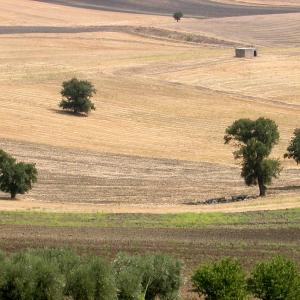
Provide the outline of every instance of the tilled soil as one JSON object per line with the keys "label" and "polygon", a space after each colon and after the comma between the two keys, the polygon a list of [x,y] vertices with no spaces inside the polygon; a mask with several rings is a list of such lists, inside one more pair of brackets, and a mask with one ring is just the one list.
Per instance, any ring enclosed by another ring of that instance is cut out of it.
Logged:
{"label": "tilled soil", "polygon": [[126,0],[119,0],[115,1],[107,0],[87,0],[83,1],[65,0],[38,0],[38,1],[77,7],[84,8],[103,10],[140,13],[157,14],[172,14],[178,10],[182,11],[185,15],[204,17],[228,17],[233,16],[256,15],[287,13],[300,11],[300,6],[299,8],[271,6],[266,7],[262,6],[246,5],[237,5],[225,4],[207,0],[200,0],[196,1],[188,0],[170,0],[164,1],[158,0],[144,1],[136,0],[132,1]]}
{"label": "tilled soil", "polygon": [[260,229],[255,227],[242,229],[234,228],[174,229],[157,228],[153,229],[139,228],[78,228],[26,226],[0,225],[0,248],[7,251],[12,252],[27,248],[52,247],[70,247],[82,254],[96,254],[113,259],[119,251],[135,254],[164,252],[181,259],[186,264],[185,273],[187,277],[197,265],[209,260],[214,260],[226,256],[233,256],[239,258],[246,269],[250,269],[257,261],[268,258],[277,254],[282,254],[295,260],[300,267],[300,229],[287,228],[271,229],[264,228]]}

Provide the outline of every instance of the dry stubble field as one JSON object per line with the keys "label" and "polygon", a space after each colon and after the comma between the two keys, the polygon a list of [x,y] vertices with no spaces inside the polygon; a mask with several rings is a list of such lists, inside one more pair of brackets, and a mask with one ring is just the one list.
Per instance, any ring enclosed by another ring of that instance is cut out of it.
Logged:
{"label": "dry stubble field", "polygon": [[[209,197],[243,193],[255,193],[256,189],[245,188],[239,176],[239,171],[232,158],[232,148],[223,145],[224,129],[239,117],[255,118],[263,115],[272,118],[279,124],[282,139],[274,152],[274,157],[282,157],[294,128],[298,127],[300,84],[299,48],[297,42],[297,14],[286,14],[261,17],[241,17],[217,19],[216,23],[228,27],[227,34],[233,26],[232,20],[244,19],[252,25],[248,28],[258,36],[265,36],[265,43],[259,50],[260,56],[255,60],[238,60],[233,57],[233,49],[224,44],[209,45],[136,35],[123,32],[103,32],[2,34],[0,48],[0,83],[6,93],[1,93],[1,138],[5,139],[1,146],[21,158],[37,161],[40,172],[40,183],[26,199],[57,202],[142,203],[167,203],[172,204],[205,199]],[[177,24],[169,17],[133,15],[122,13],[90,10],[47,4],[34,1],[4,1],[4,10],[0,18],[0,25],[42,27],[71,26],[94,26],[142,26],[147,29],[155,24],[164,29],[189,33],[214,20],[203,20],[187,19]],[[57,109],[61,82],[74,76],[92,80],[99,92],[94,101],[98,110],[87,118],[76,117],[62,113]],[[280,193],[287,187],[285,193],[297,185],[299,177],[296,166],[284,161],[286,169],[271,193]],[[282,34],[283,42],[277,47],[268,46],[271,40],[266,38],[270,33],[269,26],[261,27],[258,21],[272,23],[277,40],[281,29],[277,21],[286,20],[284,31],[290,28],[288,37]],[[59,157],[67,166],[60,169],[55,160],[52,146],[59,153]],[[79,161],[86,150],[86,161],[94,162],[96,155],[98,164],[94,172],[89,163]],[[37,158],[40,153],[42,148],[48,162],[39,163]],[[77,169],[67,164],[68,157],[82,166]],[[83,189],[76,182],[81,181],[87,186]],[[284,41],[289,38],[291,43],[283,47]],[[212,36],[212,32],[207,31],[201,35]],[[102,166],[109,163],[110,170]],[[70,157],[69,151],[75,152]]]}
{"label": "dry stubble field", "polygon": [[[299,188],[300,170],[292,162],[282,162],[285,168],[280,178],[270,190],[270,196],[263,200],[253,200],[242,203],[211,206],[193,206],[186,203],[217,196],[234,195],[243,193],[256,194],[256,188],[246,188],[239,175],[239,166],[234,164],[231,147],[223,145],[224,129],[236,119],[243,117],[255,118],[261,116],[270,117],[278,123],[282,138],[274,153],[274,157],[282,157],[294,128],[299,127],[300,103],[299,14],[237,17],[212,19],[185,19],[177,25],[170,17],[145,15],[83,9],[26,0],[2,0],[0,16],[0,83],[3,92],[0,96],[0,146],[20,159],[36,162],[40,173],[39,182],[31,193],[14,202],[1,195],[0,210],[29,210],[79,212],[153,212],[222,211],[229,212],[300,207]],[[244,242],[243,238],[251,240],[251,232],[241,231],[242,239],[238,238],[235,229],[227,229],[226,243],[218,242],[216,253],[211,252],[213,236],[224,233],[218,228],[206,233],[199,230],[192,234],[173,229],[172,233],[157,228],[154,234],[141,230],[146,237],[157,236],[157,231],[162,234],[161,240],[152,240],[148,250],[161,249],[179,256],[188,249],[194,249],[200,259],[230,254],[232,249],[241,248],[240,256],[246,255],[250,244],[254,247],[251,261],[277,251],[287,253],[299,261],[298,252],[294,250],[298,229],[287,229],[292,240],[282,249],[287,232],[270,233],[265,229],[259,229],[263,241],[265,235],[272,235],[272,241],[257,243],[258,250],[253,245],[257,242]],[[61,82],[74,76],[91,80],[99,91],[94,100],[97,110],[88,117],[76,117],[57,110]],[[87,234],[87,248],[97,244],[102,253],[114,251],[116,243],[123,249],[133,251],[147,251],[145,240],[134,241],[135,230],[129,228],[127,234],[117,227],[114,233],[90,230],[66,229],[64,236],[73,236],[68,245],[79,246]],[[55,246],[64,244],[53,228],[44,227],[4,225],[1,229],[2,245],[9,250],[27,246],[42,245]],[[233,57],[233,49],[230,43],[259,45],[259,57],[254,60],[238,60]],[[35,33],[34,28],[41,30],[42,26],[73,28],[74,33],[59,32],[57,28],[51,33]],[[215,45],[189,42],[194,35],[218,40]],[[30,26],[31,33],[10,34],[11,26]],[[89,32],[87,26],[113,26],[111,31]],[[142,34],[124,33],[124,28],[145,28]],[[157,36],[151,27],[171,31],[169,36]],[[174,30],[185,36],[187,40],[174,38]],[[242,24],[247,28],[243,31],[237,30]],[[180,237],[169,239],[177,232]],[[182,236],[192,240],[181,241]],[[184,255],[187,262],[192,256]],[[75,27],[81,27],[81,32],[77,32]]]}

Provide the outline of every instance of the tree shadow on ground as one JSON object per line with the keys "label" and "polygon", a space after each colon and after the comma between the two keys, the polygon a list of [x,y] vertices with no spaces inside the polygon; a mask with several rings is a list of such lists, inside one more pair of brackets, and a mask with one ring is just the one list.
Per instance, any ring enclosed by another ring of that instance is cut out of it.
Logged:
{"label": "tree shadow on ground", "polygon": [[300,190],[300,184],[299,186],[297,185],[287,185],[289,186],[285,186],[273,187],[269,188],[270,191],[287,191],[296,190]]}
{"label": "tree shadow on ground", "polygon": [[83,113],[75,113],[72,111],[65,110],[55,109],[51,109],[53,108],[49,109],[49,111],[59,114],[70,116],[83,117],[87,117],[87,114]]}
{"label": "tree shadow on ground", "polygon": [[12,199],[11,198],[9,195],[7,196],[0,196],[0,201],[19,201],[19,199],[18,198]]}

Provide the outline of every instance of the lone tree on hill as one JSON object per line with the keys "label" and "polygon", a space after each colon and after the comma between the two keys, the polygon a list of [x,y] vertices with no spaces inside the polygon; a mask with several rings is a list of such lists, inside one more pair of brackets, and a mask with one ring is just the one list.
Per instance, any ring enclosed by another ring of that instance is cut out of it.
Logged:
{"label": "lone tree on hill", "polygon": [[181,11],[177,11],[179,12],[175,12],[173,15],[173,17],[178,23],[180,21],[183,16],[183,13]]}
{"label": "lone tree on hill", "polygon": [[15,159],[11,156],[2,150],[0,150],[0,190],[11,194],[11,199],[15,199],[17,194],[23,194],[27,192],[31,189],[33,184],[37,181],[37,170],[34,164],[29,164],[22,162],[17,163]]}
{"label": "lone tree on hill", "polygon": [[300,128],[294,130],[294,135],[290,142],[290,143],[287,149],[287,153],[284,154],[284,158],[291,158],[295,160],[298,165],[300,162]]}
{"label": "lone tree on hill", "polygon": [[73,111],[75,114],[79,113],[83,113],[88,114],[92,110],[96,109],[94,105],[91,101],[91,99],[96,92],[96,90],[91,82],[87,81],[79,80],[76,78],[71,79],[71,80],[63,82],[63,88],[61,94],[63,98],[59,105],[60,107],[64,109]]}
{"label": "lone tree on hill", "polygon": [[242,159],[242,168],[241,175],[244,179],[246,184],[250,186],[253,185],[258,185],[259,187],[260,196],[266,196],[266,185],[272,184],[272,179],[279,176],[281,169],[280,161],[277,159],[268,159],[274,145],[278,144],[279,136],[278,127],[274,121],[264,118],[260,118],[254,121],[249,119],[239,119],[226,129],[226,134],[224,137],[225,145],[234,140],[234,144],[238,149],[233,153],[235,159]]}

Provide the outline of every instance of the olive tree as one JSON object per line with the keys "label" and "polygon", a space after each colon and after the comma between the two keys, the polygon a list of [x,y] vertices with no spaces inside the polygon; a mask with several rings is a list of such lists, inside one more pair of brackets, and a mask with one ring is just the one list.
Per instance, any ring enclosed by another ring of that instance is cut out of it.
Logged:
{"label": "olive tree", "polygon": [[279,132],[276,123],[272,120],[265,118],[258,118],[257,120],[243,119],[239,119],[226,129],[226,135],[224,136],[225,144],[232,142],[237,149],[233,154],[235,158],[241,160],[242,168],[241,175],[244,179],[246,184],[250,186],[253,185],[259,185],[259,196],[265,196],[267,187],[265,186],[272,183],[272,179],[279,176],[281,169],[281,165],[279,159],[268,159],[274,146],[279,142]]}
{"label": "olive tree", "polygon": [[15,199],[17,194],[23,194],[27,192],[32,189],[33,184],[37,181],[37,170],[34,164],[26,163],[22,162],[18,162],[11,156],[2,150],[0,150],[0,190],[7,193],[10,193],[11,199]]}
{"label": "olive tree", "polygon": [[300,162],[300,128],[294,130],[294,136],[293,136],[287,149],[287,151],[284,155],[284,158],[291,158],[295,160],[298,165]]}
{"label": "olive tree", "polygon": [[91,82],[84,80],[79,80],[76,78],[71,79],[71,80],[63,82],[63,88],[61,94],[63,98],[58,106],[63,109],[72,111],[76,114],[79,113],[83,113],[88,114],[92,110],[96,110],[95,105],[91,101],[91,99],[96,92],[96,90]]}

